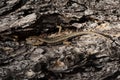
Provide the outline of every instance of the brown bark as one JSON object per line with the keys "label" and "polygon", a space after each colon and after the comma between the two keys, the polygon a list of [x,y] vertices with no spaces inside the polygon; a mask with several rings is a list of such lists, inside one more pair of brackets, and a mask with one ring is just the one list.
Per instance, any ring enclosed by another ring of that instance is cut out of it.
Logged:
{"label": "brown bark", "polygon": [[[0,80],[7,80],[11,79],[20,80],[26,79],[31,80],[44,79],[57,80],[55,79],[62,80],[100,80],[120,80],[120,66],[119,62],[120,58],[120,0],[0,0]],[[92,35],[88,35],[74,38],[70,40],[72,45],[56,44],[55,45],[47,44],[35,46],[28,44],[25,39],[32,36],[44,36],[51,34],[59,32],[57,26],[62,26],[62,30],[65,35],[67,31],[90,31],[91,30],[105,34],[109,34],[109,36],[112,40],[111,42],[107,41],[108,40],[103,37]]]}

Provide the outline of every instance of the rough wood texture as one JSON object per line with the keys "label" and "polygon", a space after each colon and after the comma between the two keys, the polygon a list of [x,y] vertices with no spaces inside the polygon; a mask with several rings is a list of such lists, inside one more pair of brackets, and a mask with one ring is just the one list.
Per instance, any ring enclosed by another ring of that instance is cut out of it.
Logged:
{"label": "rough wood texture", "polygon": [[[0,80],[24,80],[22,79],[31,80],[86,80],[119,80],[120,78],[120,21],[120,0],[0,0]],[[71,44],[67,45],[63,44],[54,44],[56,45],[46,44],[34,46],[31,44],[27,44],[26,38],[31,37],[33,38],[37,36],[36,40],[40,37],[45,37],[49,35],[54,36],[57,34],[58,30],[57,26],[62,26],[62,35],[69,34],[69,31],[92,31],[99,32],[104,34],[108,34],[113,41],[109,41],[105,38],[90,34],[88,35],[80,36],[70,39]]]}

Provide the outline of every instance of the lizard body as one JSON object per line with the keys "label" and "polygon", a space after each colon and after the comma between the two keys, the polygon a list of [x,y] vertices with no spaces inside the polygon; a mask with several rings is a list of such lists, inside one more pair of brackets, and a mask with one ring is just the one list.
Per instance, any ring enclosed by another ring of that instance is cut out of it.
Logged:
{"label": "lizard body", "polygon": [[[100,33],[94,32],[85,31],[81,32],[75,32],[68,34],[56,37],[52,38],[37,38],[37,39],[36,41],[39,42],[37,41],[38,39],[40,42],[49,43],[47,44],[52,44],[63,41],[67,39],[68,39],[78,36],[86,35],[93,34],[98,36],[103,37],[110,40],[111,41],[113,41],[111,37],[108,35],[107,35]],[[29,40],[29,39],[28,38],[28,40]],[[39,46],[39,43],[38,44]]]}

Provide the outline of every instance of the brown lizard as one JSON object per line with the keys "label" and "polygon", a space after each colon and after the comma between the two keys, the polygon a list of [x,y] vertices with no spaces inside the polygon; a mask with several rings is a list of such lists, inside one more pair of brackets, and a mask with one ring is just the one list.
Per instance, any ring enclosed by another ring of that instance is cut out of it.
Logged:
{"label": "brown lizard", "polygon": [[52,38],[41,38],[36,36],[34,37],[27,38],[26,40],[28,44],[39,45],[43,43],[54,44],[55,43],[64,41],[64,40],[72,38],[78,36],[86,35],[93,34],[98,36],[103,37],[111,41],[113,41],[111,37],[108,35],[102,33],[92,32],[86,31],[82,31],[84,32],[75,32],[68,34],[56,37]]}

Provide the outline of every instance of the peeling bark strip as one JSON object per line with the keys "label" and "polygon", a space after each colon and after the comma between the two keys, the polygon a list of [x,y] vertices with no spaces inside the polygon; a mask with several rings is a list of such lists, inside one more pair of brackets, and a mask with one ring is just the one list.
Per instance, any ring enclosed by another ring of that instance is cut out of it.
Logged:
{"label": "peeling bark strip", "polygon": [[[9,24],[8,23],[5,23],[0,25],[0,33],[1,31],[4,31],[8,29],[11,29],[11,28],[18,28],[18,27],[24,28],[29,26],[35,22],[36,18],[37,17],[35,13],[30,14],[20,19],[18,19],[16,21],[14,20],[14,21],[9,22]],[[10,24],[10,25],[9,25]]]}
{"label": "peeling bark strip", "polygon": [[[36,19],[36,17],[37,17],[35,13],[28,15],[20,19],[19,19],[10,25],[10,28],[16,28],[22,26],[21,28],[24,28],[28,26],[33,23]],[[29,23],[30,23],[30,24],[29,25]]]}

